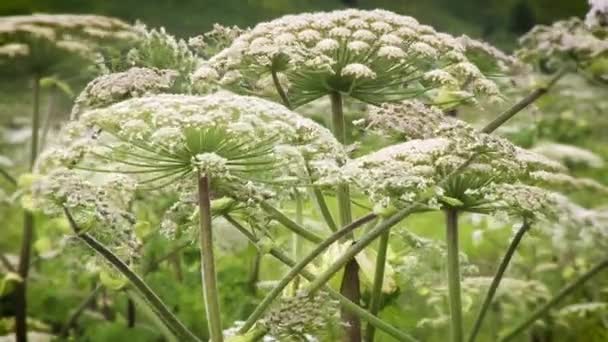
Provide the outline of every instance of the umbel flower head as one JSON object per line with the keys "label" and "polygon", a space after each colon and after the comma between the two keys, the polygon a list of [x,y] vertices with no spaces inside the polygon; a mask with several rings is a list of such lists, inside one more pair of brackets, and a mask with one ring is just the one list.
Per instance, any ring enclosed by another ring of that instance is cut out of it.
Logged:
{"label": "umbel flower head", "polygon": [[166,187],[182,193],[188,189],[194,189],[193,183],[197,173],[208,175],[212,181],[212,190],[218,196],[229,196],[244,200],[270,196],[271,184],[297,180],[292,172],[297,166],[306,171],[306,164],[318,160],[340,162],[345,158],[342,148],[327,129],[277,104],[256,98],[239,96],[223,92],[202,97],[181,95],[161,95],[131,99],[108,107],[89,111],[65,128],[63,134],[66,138],[65,144],[44,153],[37,167],[43,174],[57,168],[73,168],[88,172],[105,172],[131,175],[136,178],[139,189],[154,189]]}
{"label": "umbel flower head", "polygon": [[[505,139],[481,133],[462,121],[444,116],[438,111],[415,102],[406,102],[399,104],[387,104],[375,109],[370,116],[368,123],[370,131],[374,130],[403,139],[415,138],[406,142],[390,146],[350,161],[342,170],[345,177],[355,183],[369,195],[374,203],[397,206],[412,203],[423,192],[433,190],[436,194],[428,204],[443,208],[449,207],[478,212],[501,210],[502,205],[498,203],[501,197],[492,195],[500,190],[506,198],[506,189],[497,187],[502,184],[514,184],[519,182],[533,184],[542,183],[536,178],[540,175],[564,175],[565,169],[562,165],[541,155],[515,146]],[[459,174],[444,180],[474,155],[474,160]],[[531,216],[532,211],[523,209],[518,211],[525,216]]]}
{"label": "umbel flower head", "polygon": [[134,67],[122,72],[113,73],[100,76],[91,81],[79,95],[76,99],[71,114],[72,119],[76,118],[80,114],[86,110],[103,107],[131,98],[162,93],[170,93],[178,76],[177,72],[173,70],[163,69],[164,70]]}
{"label": "umbel flower head", "polygon": [[296,107],[334,92],[345,94],[364,102],[374,104],[426,95],[432,97],[433,91],[443,90],[451,93],[456,101],[473,98],[476,94],[498,95],[498,89],[492,81],[486,78],[480,69],[467,58],[467,48],[457,39],[447,34],[436,32],[432,27],[419,24],[414,18],[380,10],[367,11],[350,9],[331,12],[309,13],[285,16],[256,26],[236,39],[231,46],[217,54],[201,67],[205,72],[198,71],[198,79],[219,81],[222,85],[238,92],[263,94],[268,85],[279,83],[285,88],[291,106]]}
{"label": "umbel flower head", "polygon": [[517,52],[518,57],[524,61],[539,66],[543,69],[551,71],[566,65],[574,65],[590,73],[598,79],[603,80],[607,79],[608,72],[604,66],[608,51],[607,29],[603,27],[591,29],[579,18],[572,18],[567,20],[559,21],[549,26],[541,25],[535,27],[519,40],[520,48]]}
{"label": "umbel flower head", "polygon": [[138,35],[132,26],[120,20],[103,16],[89,15],[62,15],[36,14],[25,16],[10,16],[0,18],[0,64],[4,72],[13,73],[25,72],[39,74],[55,70],[60,64],[64,66],[71,66],[77,61],[91,63],[98,60],[103,49],[111,47],[123,47],[137,39]]}

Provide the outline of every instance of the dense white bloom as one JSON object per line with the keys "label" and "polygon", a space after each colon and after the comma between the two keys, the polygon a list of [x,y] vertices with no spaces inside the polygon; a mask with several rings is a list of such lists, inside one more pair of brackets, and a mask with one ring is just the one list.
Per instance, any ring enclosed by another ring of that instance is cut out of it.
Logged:
{"label": "dense white bloom", "polygon": [[[580,18],[572,18],[567,20],[559,21],[550,26],[538,25],[520,39],[520,50],[516,53],[523,61],[538,64],[548,68],[556,69],[564,65],[575,65],[586,68],[608,52],[608,40],[606,40],[606,27],[598,27],[594,29],[588,28]],[[605,80],[608,76],[601,67],[599,70],[591,70],[594,77]]]}
{"label": "dense white bloom", "polygon": [[72,118],[76,118],[81,113],[85,110],[102,107],[131,98],[161,93],[170,91],[178,75],[176,71],[152,69],[135,67],[122,72],[99,76],[88,84],[75,101],[72,113]]}
{"label": "dense white bloom", "polygon": [[63,207],[68,208],[80,229],[87,231],[108,245],[121,257],[128,260],[136,256],[136,251],[140,242],[134,234],[132,227],[134,219],[127,209],[134,197],[134,192],[136,185],[135,179],[124,175],[104,175],[88,173],[87,175],[71,170],[57,169],[34,181],[32,188],[34,207],[41,210],[50,215],[63,215]]}
{"label": "dense white bloom", "polygon": [[272,192],[269,183],[294,182],[295,167],[305,171],[307,162],[313,177],[322,177],[321,170],[315,168],[315,161],[322,160],[326,163],[342,163],[346,157],[342,147],[327,129],[277,104],[256,98],[239,96],[224,92],[202,97],[179,95],[159,95],[131,99],[106,107],[86,112],[64,129],[66,138],[64,144],[45,152],[38,164],[38,169],[44,174],[63,167],[132,174],[143,187],[170,185],[169,189],[187,188],[194,178],[185,176],[197,171],[208,174],[215,180],[216,191],[232,196],[246,199],[266,196]]}
{"label": "dense white bloom", "polygon": [[[413,89],[440,87],[444,84],[428,84],[419,77],[429,70],[443,70],[459,81],[449,82],[451,87],[468,89],[471,82],[477,79],[486,79],[482,72],[464,74],[456,68],[447,69],[452,64],[451,53],[458,52],[462,63],[467,62],[466,47],[455,38],[443,33],[438,33],[428,26],[420,25],[415,19],[382,10],[367,11],[350,9],[331,12],[307,13],[285,16],[266,23],[262,23],[237,38],[232,45],[209,60],[207,65],[216,68],[221,78],[219,83],[236,91],[247,93],[266,94],[266,90],[258,88],[257,81],[264,74],[274,73],[287,76],[288,82],[283,85],[293,106],[302,105],[335,91],[347,94],[364,102],[375,104],[417,96]],[[240,78],[232,77],[234,71],[239,71]],[[231,75],[230,80],[226,80],[226,75]]]}
{"label": "dense white bloom", "polygon": [[586,24],[590,27],[594,27],[601,26],[605,27],[608,26],[608,1],[604,0],[589,0],[590,9],[585,18]]}

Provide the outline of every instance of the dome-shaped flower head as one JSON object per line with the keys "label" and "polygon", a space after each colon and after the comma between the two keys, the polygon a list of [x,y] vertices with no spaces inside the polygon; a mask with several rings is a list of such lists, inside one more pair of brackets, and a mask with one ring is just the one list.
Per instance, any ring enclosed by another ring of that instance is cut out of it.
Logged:
{"label": "dome-shaped flower head", "polygon": [[162,93],[168,93],[172,90],[178,75],[177,71],[164,69],[163,70],[134,67],[123,72],[119,72],[103,75],[96,78],[89,83],[76,99],[72,111],[71,115],[73,119],[86,110],[103,107],[131,98]]}
{"label": "dome-shaped flower head", "polygon": [[[543,156],[517,147],[505,139],[479,132],[465,122],[443,115],[438,111],[415,102],[408,101],[398,104],[386,104],[373,110],[367,123],[369,131],[376,131],[410,141],[387,147],[375,152],[350,161],[343,169],[344,174],[369,195],[372,201],[384,205],[403,206],[416,201],[423,193],[434,189],[436,194],[429,204],[479,212],[486,212],[496,209],[492,205],[496,200],[487,195],[494,190],[496,184],[511,184],[515,182],[528,182],[537,183],[532,176],[537,172],[561,172],[565,170],[562,165]],[[464,163],[469,163],[466,168],[461,169]],[[457,170],[461,171],[457,174],[453,174]]]}
{"label": "dome-shaped flower head", "polygon": [[259,82],[267,78],[281,84],[292,107],[296,107],[331,93],[338,92],[368,103],[375,104],[430,94],[430,90],[445,89],[457,92],[467,98],[472,98],[477,93],[483,93],[492,87],[475,86],[479,82],[493,83],[465,55],[466,50],[460,42],[450,35],[436,32],[432,27],[419,24],[414,18],[380,10],[367,11],[350,9],[331,12],[308,13],[285,16],[269,22],[259,24],[236,39],[231,46],[220,52],[206,63],[205,68],[215,68],[218,72],[218,80],[222,85],[239,92],[263,94],[262,86],[268,82]]}
{"label": "dome-shaped flower head", "polygon": [[136,178],[139,189],[153,189],[164,187],[180,192],[193,188],[197,173],[208,175],[213,182],[212,189],[217,196],[228,196],[246,200],[269,195],[274,183],[293,181],[296,172],[305,168],[307,163],[319,160],[340,162],[345,158],[342,148],[327,129],[275,103],[251,97],[245,97],[223,92],[202,97],[179,95],[161,95],[131,99],[104,108],[88,111],[64,129],[65,144],[44,153],[37,166],[43,174],[57,167],[75,168],[87,172],[104,172],[128,174]]}
{"label": "dome-shaped flower head", "polygon": [[605,66],[608,55],[608,30],[604,27],[590,30],[580,18],[572,18],[567,20],[559,21],[549,26],[540,25],[535,27],[520,39],[519,43],[521,47],[516,53],[523,61],[537,65],[546,70],[554,70],[565,65],[575,66],[592,73],[597,79],[604,80],[608,79],[608,72]]}
{"label": "dome-shaped flower head", "polygon": [[23,72],[40,74],[57,71],[62,66],[73,67],[82,63],[91,63],[97,60],[102,52],[106,52],[112,48],[123,48],[135,40],[138,36],[133,27],[120,20],[103,16],[89,15],[59,15],[37,14],[25,16],[12,16],[0,18],[0,64],[4,72],[13,74]]}

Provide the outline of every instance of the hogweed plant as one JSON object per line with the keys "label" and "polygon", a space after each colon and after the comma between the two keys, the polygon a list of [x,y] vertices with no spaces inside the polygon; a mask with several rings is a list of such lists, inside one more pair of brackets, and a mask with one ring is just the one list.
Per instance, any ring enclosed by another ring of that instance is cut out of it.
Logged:
{"label": "hogweed plant", "polygon": [[[379,10],[371,11],[346,10],[327,13],[309,13],[283,17],[257,26],[237,37],[230,46],[205,62],[196,73],[196,79],[207,82],[212,81],[232,90],[248,94],[272,94],[273,87],[277,96],[287,107],[294,108],[326,96],[330,97],[332,130],[342,144],[348,143],[342,97],[347,96],[369,104],[378,105],[384,102],[423,97],[429,102],[446,106],[452,106],[462,101],[472,100],[479,94],[499,97],[498,86],[485,75],[467,56],[499,55],[499,51],[465,37],[458,39],[447,34],[437,32],[431,27],[419,24],[414,18]],[[339,205],[339,222],[343,226],[352,221],[349,189],[346,184],[339,184],[336,195]],[[351,277],[353,284],[343,283],[344,290],[352,300],[358,300],[359,294],[358,266],[354,262],[348,265],[344,278]],[[492,59],[483,67],[489,69],[506,69],[509,58],[500,53],[500,58]],[[354,319],[346,318],[353,327],[353,338],[357,339],[358,322]]]}
{"label": "hogweed plant", "polygon": [[[572,175],[565,164],[571,163],[542,145],[531,152],[491,133],[545,94],[569,72],[594,70],[594,80],[603,79],[594,61],[603,57],[601,25],[569,22],[534,30],[522,39],[521,59],[551,73],[547,80],[480,129],[446,113],[472,104],[512,102],[501,90],[507,88],[509,76],[522,70],[521,62],[482,41],[440,33],[412,18],[385,11],[346,10],[286,16],[245,30],[215,26],[212,32],[182,42],[162,30],[135,29],[140,40],[121,60],[106,60],[109,73],[92,81],[76,99],[71,120],[59,131],[57,145],[44,151],[37,160],[30,195],[32,207],[52,216],[65,216],[75,236],[128,282],[165,327],[168,335],[184,341],[257,341],[265,338],[284,341],[333,340],[374,342],[378,331],[399,341],[417,341],[416,331],[403,331],[379,317],[388,293],[393,293],[403,278],[413,285],[424,261],[411,255],[399,264],[394,262],[395,235],[430,255],[440,254],[447,281],[431,284],[430,304],[447,298],[447,313],[416,323],[438,327],[449,319],[451,342],[465,340],[465,297],[482,299],[467,340],[475,341],[492,304],[517,301],[512,297],[533,286],[532,302],[546,301],[532,315],[502,337],[510,340],[608,265],[604,260],[550,298],[547,289],[532,279],[518,279],[505,274],[525,235],[548,234],[557,247],[559,242],[605,240],[606,213],[580,206],[558,191],[608,193],[604,184]],[[172,239],[198,242],[200,276],[208,335],[199,337],[180,320],[137,272],[144,240],[135,233],[148,223],[135,208],[156,205],[159,198],[168,201],[155,230]],[[270,256],[289,268],[244,320],[227,323],[220,300],[214,243],[220,225],[229,225],[257,248],[257,254]],[[470,276],[475,268],[466,266],[460,250],[461,220],[465,214],[485,215],[517,228],[493,277]],[[427,243],[408,232],[401,223],[411,216],[435,211],[444,213],[445,243]],[[375,142],[367,154],[350,145],[345,101],[363,101],[363,118],[353,123],[364,138]],[[304,105],[328,97],[327,115],[332,122],[330,130],[296,112]],[[0,52],[13,58],[28,51],[5,43]],[[559,146],[563,150],[601,166],[596,157]],[[570,46],[561,41],[564,30],[587,40],[573,39]]]}

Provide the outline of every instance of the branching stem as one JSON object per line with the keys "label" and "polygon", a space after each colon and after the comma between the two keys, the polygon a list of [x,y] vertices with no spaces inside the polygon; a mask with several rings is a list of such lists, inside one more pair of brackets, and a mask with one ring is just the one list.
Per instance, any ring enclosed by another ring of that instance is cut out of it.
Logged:
{"label": "branching stem", "polygon": [[[371,296],[369,311],[372,315],[377,316],[380,309],[381,304],[383,283],[385,271],[386,260],[390,231],[387,231],[382,234],[379,241],[375,268],[374,281]],[[366,329],[365,342],[374,342],[375,328],[372,324],[368,324]]]}
{"label": "branching stem", "polygon": [[546,303],[533,312],[529,317],[504,335],[500,341],[505,342],[511,340],[524,331],[538,319],[547,314],[549,310],[559,303],[563,299],[578,289],[590,279],[608,267],[608,259],[604,259],[597,264],[588,271],[564,287]]}
{"label": "branching stem", "polygon": [[263,314],[271,304],[281,293],[290,282],[311,262],[331,245],[357,228],[372,220],[376,215],[372,213],[360,218],[349,225],[346,226],[318,244],[313,250],[293,267],[265,297],[250,316],[240,330],[241,334],[247,332]]}
{"label": "branching stem", "polygon": [[[327,286],[323,288],[333,298],[339,301],[342,306],[377,328],[378,329],[383,331],[394,338],[398,341],[404,341],[415,342],[417,340],[380,319],[371,314],[367,311],[340,294],[340,293]],[[296,267],[296,262],[288,257],[287,254],[276,248],[272,248],[269,253],[278,260],[289,267]],[[253,243],[258,243],[259,240],[248,230],[238,222],[228,215],[224,215],[225,218]],[[308,280],[314,280],[314,275],[306,270],[302,270],[300,274]]]}
{"label": "branching stem", "polygon": [[82,231],[75,221],[69,210],[65,207],[64,212],[72,229],[79,238],[102,257],[111,264],[123,275],[124,275],[152,307],[162,320],[171,330],[185,341],[189,341],[202,342],[191,332],[190,332],[168,308],[151,288],[125,263],[109,249],[89,234]]}

